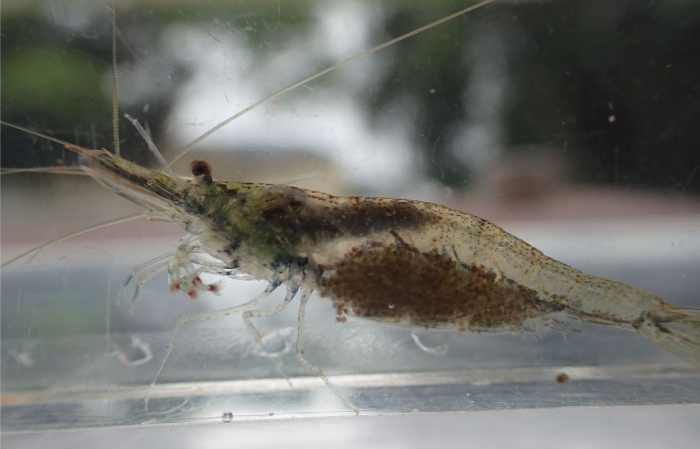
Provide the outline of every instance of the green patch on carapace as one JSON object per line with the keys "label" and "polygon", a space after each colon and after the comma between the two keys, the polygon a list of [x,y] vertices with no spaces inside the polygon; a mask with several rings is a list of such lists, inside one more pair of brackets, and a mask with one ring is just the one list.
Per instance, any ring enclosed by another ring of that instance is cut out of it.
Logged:
{"label": "green patch on carapace", "polygon": [[191,209],[212,228],[221,231],[233,241],[245,242],[257,255],[297,257],[304,254],[306,249],[318,244],[345,237],[364,236],[398,227],[410,231],[418,230],[423,226],[434,223],[438,218],[410,201],[353,197],[343,198],[293,187],[261,184],[213,182],[207,189],[207,201],[200,201],[200,210]]}

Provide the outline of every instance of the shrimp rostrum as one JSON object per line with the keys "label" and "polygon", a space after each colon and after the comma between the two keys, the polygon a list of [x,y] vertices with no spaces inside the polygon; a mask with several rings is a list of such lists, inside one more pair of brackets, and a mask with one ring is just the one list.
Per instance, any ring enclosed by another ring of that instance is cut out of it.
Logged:
{"label": "shrimp rostrum", "polygon": [[214,180],[210,165],[204,161],[193,161],[189,178],[143,168],[105,150],[89,150],[70,145],[66,147],[82,155],[86,162],[84,170],[100,183],[148,209],[150,217],[178,222],[187,233],[178,251],[162,264],[169,271],[171,288],[193,295],[216,287],[204,284],[198,276],[203,272],[227,275],[245,275],[270,282],[266,294],[285,283],[288,295],[280,305],[271,310],[251,310],[258,298],[237,308],[223,310],[222,315],[244,309],[244,319],[253,331],[249,318],[278,312],[301,292],[300,324],[304,306],[312,290],[332,301],[340,322],[353,315],[386,323],[413,325],[431,329],[484,333],[534,332],[567,318],[635,331],[686,361],[700,366],[700,309],[676,308],[655,294],[618,282],[586,274],[550,257],[484,219],[437,204],[409,200],[363,197],[341,197],[289,186]]}

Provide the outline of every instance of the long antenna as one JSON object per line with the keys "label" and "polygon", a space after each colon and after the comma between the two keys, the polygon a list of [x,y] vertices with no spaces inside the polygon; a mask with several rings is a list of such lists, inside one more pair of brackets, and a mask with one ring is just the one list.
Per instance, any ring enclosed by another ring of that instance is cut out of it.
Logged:
{"label": "long antenna", "polygon": [[113,93],[112,111],[113,115],[113,125],[114,153],[118,156],[120,155],[119,122],[119,107],[118,103],[119,99],[117,72],[117,64],[116,37],[117,33],[116,12],[116,0],[114,0],[112,4],[112,71]]}
{"label": "long antenna", "polygon": [[259,106],[292,90],[354,61],[379,51],[385,48],[449,21],[455,18],[494,2],[496,0],[486,0],[463,9],[448,16],[442,18],[370,49],[339,62],[323,70],[294,83],[264,98],[242,110],[221,122],[188,144],[175,156],[170,160],[169,165],[173,164],[198,144],[202,141],[234,120]]}
{"label": "long antenna", "polygon": [[145,216],[141,213],[135,213],[107,221],[88,227],[86,227],[72,233],[63,236],[59,238],[32,248],[20,254],[1,264],[2,269],[3,268],[28,255],[33,254],[32,258],[37,255],[40,251],[65,241],[84,234],[107,227]]}

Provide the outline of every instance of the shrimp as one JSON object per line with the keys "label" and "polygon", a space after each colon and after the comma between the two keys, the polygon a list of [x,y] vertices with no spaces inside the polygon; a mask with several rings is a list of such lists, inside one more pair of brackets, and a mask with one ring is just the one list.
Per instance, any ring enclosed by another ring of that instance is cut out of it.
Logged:
{"label": "shrimp", "polygon": [[[203,272],[226,276],[243,275],[268,281],[269,285],[263,294],[238,307],[185,316],[178,324],[169,345],[171,350],[184,323],[242,312],[246,324],[259,341],[261,337],[249,319],[280,313],[297,295],[301,297],[296,358],[304,366],[314,372],[356,412],[360,412],[325,376],[322,371],[304,358],[304,318],[306,302],[313,291],[332,301],[339,322],[352,315],[391,324],[419,326],[428,329],[481,333],[532,333],[567,318],[636,332],[684,360],[700,366],[700,310],[674,307],[657,295],[626,284],[586,274],[548,256],[487,220],[437,204],[411,200],[367,197],[341,197],[291,186],[215,180],[210,163],[195,159],[190,166],[192,178],[147,169],[104,150],[91,150],[67,144],[66,148],[85,157],[84,171],[105,187],[147,209],[149,217],[178,222],[186,233],[175,255],[142,268],[155,271],[167,268],[171,290],[181,290],[193,298],[202,292],[219,290],[217,286],[204,283],[200,277]],[[270,310],[252,310],[259,301],[282,284],[286,285],[286,299]]]}
{"label": "shrimp", "polygon": [[[218,292],[218,285],[203,282],[202,274],[264,280],[269,284],[263,293],[240,306],[182,317],[173,334],[168,348],[172,349],[184,324],[241,312],[245,323],[259,341],[260,335],[250,319],[279,313],[300,296],[296,357],[301,364],[316,374],[354,410],[359,411],[304,355],[304,311],[312,291],[332,302],[338,322],[353,316],[396,325],[409,325],[437,330],[482,333],[533,333],[566,319],[605,325],[636,332],[688,362],[700,365],[700,310],[674,307],[655,294],[615,281],[587,275],[548,256],[487,220],[437,204],[412,200],[370,197],[344,197],[286,185],[227,181],[215,178],[211,164],[199,159],[190,163],[190,176],[180,176],[169,170],[151,170],[105,150],[92,150],[55,139],[9,123],[1,123],[57,142],[82,157],[82,171],[110,190],[141,207],[148,218],[179,224],[186,234],[174,252],[141,265],[130,279],[139,283],[166,269],[170,288],[194,298],[207,292]],[[261,300],[284,284],[286,291],[285,299],[272,309],[255,309]]]}
{"label": "shrimp", "polygon": [[[192,178],[183,178],[146,169],[106,152],[66,146],[87,159],[86,172],[109,189],[150,210],[151,217],[165,217],[180,224],[188,234],[183,238],[185,255],[167,261],[171,287],[193,296],[199,291],[216,290],[216,285],[205,285],[198,276],[202,271],[225,275],[237,272],[268,281],[271,288],[286,283],[288,293],[282,308],[299,292],[306,299],[313,290],[332,301],[339,321],[344,321],[348,315],[374,319],[386,323],[412,325],[433,329],[494,333],[534,332],[564,316],[579,321],[605,325],[636,332],[690,363],[700,365],[700,309],[676,308],[657,295],[626,284],[586,274],[552,258],[487,220],[437,204],[410,200],[366,197],[341,197],[290,186],[214,180],[209,162],[195,159],[190,166]],[[211,257],[216,263],[207,262],[201,255]]]}

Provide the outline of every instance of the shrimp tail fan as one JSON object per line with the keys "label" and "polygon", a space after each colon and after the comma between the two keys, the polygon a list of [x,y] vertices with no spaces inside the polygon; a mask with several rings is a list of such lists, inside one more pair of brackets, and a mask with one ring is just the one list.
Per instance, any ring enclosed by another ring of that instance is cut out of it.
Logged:
{"label": "shrimp tail fan", "polygon": [[700,366],[700,309],[666,307],[653,310],[647,313],[643,322],[638,325],[637,329],[640,334],[678,357],[696,366]]}

